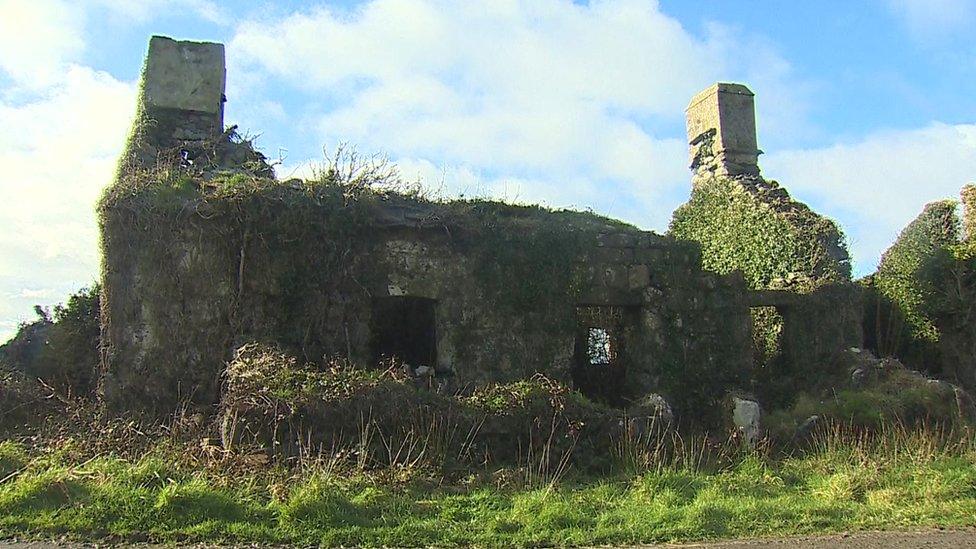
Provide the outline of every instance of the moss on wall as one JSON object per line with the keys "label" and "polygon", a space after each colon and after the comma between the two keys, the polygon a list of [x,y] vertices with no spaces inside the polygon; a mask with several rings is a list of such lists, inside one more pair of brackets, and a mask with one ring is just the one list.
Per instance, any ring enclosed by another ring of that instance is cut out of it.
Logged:
{"label": "moss on wall", "polygon": [[529,378],[538,372],[570,384],[577,327],[576,306],[597,304],[643,310],[622,332],[630,349],[622,400],[638,399],[649,391],[665,392],[679,412],[697,413],[720,397],[731,379],[740,379],[748,360],[748,318],[740,280],[718,278],[700,271],[698,245],[649,233],[598,215],[484,201],[435,201],[410,191],[328,171],[315,181],[277,181],[246,172],[195,172],[193,167],[166,165],[154,170],[136,172],[108,190],[100,205],[104,254],[104,394],[119,407],[142,407],[168,414],[180,399],[207,405],[216,400],[220,373],[235,348],[247,340],[274,343],[305,362],[322,363],[337,355],[367,366],[371,360],[372,300],[398,294],[436,300],[437,368],[453,373],[458,389]]}

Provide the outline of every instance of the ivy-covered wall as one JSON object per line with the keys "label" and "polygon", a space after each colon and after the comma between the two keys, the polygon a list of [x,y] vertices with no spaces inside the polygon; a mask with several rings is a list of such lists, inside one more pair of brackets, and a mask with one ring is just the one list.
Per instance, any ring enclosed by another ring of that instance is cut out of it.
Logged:
{"label": "ivy-covered wall", "polygon": [[846,282],[850,280],[850,260],[842,232],[833,221],[817,214],[801,203],[792,200],[786,190],[775,182],[756,177],[716,177],[696,180],[689,201],[674,212],[669,232],[674,236],[698,242],[702,248],[703,267],[722,274],[740,270],[753,289],[788,288],[808,290],[824,283]]}
{"label": "ivy-covered wall", "polygon": [[775,182],[754,176],[695,177],[690,200],[675,211],[668,234],[701,244],[703,268],[720,273],[741,272],[754,291],[781,290],[788,296],[753,300],[753,337],[756,347],[752,387],[766,399],[776,401],[787,399],[796,387],[820,378],[834,378],[837,374],[837,354],[848,347],[861,345],[859,290],[850,283],[850,260],[843,233],[833,221],[817,214],[805,205],[791,199],[787,191]]}
{"label": "ivy-covered wall", "polygon": [[[950,379],[971,390],[976,389],[976,332],[973,328],[976,317],[976,249],[968,231],[972,230],[970,225],[964,226],[957,213],[959,204],[953,200],[942,200],[926,205],[922,213],[903,230],[896,241],[882,256],[877,272],[864,281],[869,296],[865,309],[865,333],[871,347],[881,356],[896,356],[911,367]],[[967,224],[972,216],[973,186],[966,186],[962,192],[963,207]]]}
{"label": "ivy-covered wall", "polygon": [[438,202],[324,178],[316,182],[280,181],[242,174],[200,177],[176,167],[124,179],[107,191],[100,207],[104,257],[103,287],[104,398],[120,407],[146,409],[168,414],[181,399],[203,405],[216,403],[222,369],[239,345],[253,341],[271,342],[312,363],[340,356],[370,367],[373,300],[391,295],[436,299],[437,370],[450,374],[454,389],[529,378],[537,372],[571,384],[580,306],[612,307],[627,313],[621,341],[627,376],[619,396],[623,404],[652,391],[664,393],[687,418],[703,419],[728,386],[739,383],[751,360],[748,311],[742,278],[703,273],[697,245],[643,231],[591,214],[481,201]]}

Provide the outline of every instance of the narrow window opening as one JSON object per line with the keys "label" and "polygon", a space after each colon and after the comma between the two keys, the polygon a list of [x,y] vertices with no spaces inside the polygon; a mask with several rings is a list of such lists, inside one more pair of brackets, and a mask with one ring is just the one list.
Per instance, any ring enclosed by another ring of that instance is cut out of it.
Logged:
{"label": "narrow window opening", "polygon": [[405,296],[379,298],[374,300],[372,312],[372,345],[373,357],[375,364],[393,359],[415,368],[425,366],[432,368],[436,366],[436,341],[435,318],[436,301],[432,299]]}
{"label": "narrow window opening", "polygon": [[753,349],[754,365],[759,370],[766,370],[778,363],[783,354],[783,340],[784,318],[781,312],[774,306],[751,307],[750,312],[752,323]]}
{"label": "narrow window opening", "polygon": [[625,378],[626,374],[624,346],[627,330],[632,321],[625,308],[614,306],[582,306],[577,308],[577,333],[575,347],[575,362],[573,370],[574,387],[590,399],[618,405],[626,400]]}
{"label": "narrow window opening", "polygon": [[610,366],[613,362],[615,357],[616,351],[611,331],[605,328],[592,327],[588,329],[587,338],[587,353],[588,361],[591,366]]}

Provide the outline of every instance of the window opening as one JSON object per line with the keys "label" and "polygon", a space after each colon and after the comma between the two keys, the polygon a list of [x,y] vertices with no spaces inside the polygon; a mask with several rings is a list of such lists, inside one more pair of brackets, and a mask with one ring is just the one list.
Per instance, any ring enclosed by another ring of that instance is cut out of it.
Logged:
{"label": "window opening", "polygon": [[590,327],[587,334],[587,355],[589,364],[593,366],[609,366],[614,360],[616,351],[610,331],[606,328]]}
{"label": "window opening", "polygon": [[784,318],[781,312],[774,306],[750,307],[752,326],[753,354],[755,367],[760,370],[764,370],[773,366],[783,356],[783,340]]}
{"label": "window opening", "polygon": [[378,363],[392,359],[415,368],[421,366],[436,367],[436,341],[435,318],[436,301],[432,299],[407,296],[382,297],[374,300],[372,312],[372,347],[374,363]]}
{"label": "window opening", "polygon": [[622,404],[626,398],[624,384],[626,371],[623,342],[625,341],[628,328],[634,321],[624,307],[600,305],[602,306],[581,306],[577,308],[577,329],[573,375],[574,386],[583,394],[589,398],[611,404]]}

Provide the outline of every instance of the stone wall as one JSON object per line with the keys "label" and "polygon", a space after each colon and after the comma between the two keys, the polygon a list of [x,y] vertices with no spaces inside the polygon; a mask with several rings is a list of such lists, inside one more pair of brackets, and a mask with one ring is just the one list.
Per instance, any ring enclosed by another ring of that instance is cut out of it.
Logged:
{"label": "stone wall", "polygon": [[826,284],[806,294],[780,290],[750,292],[750,304],[754,307],[774,307],[782,317],[782,331],[780,336],[781,356],[763,367],[768,369],[754,371],[754,388],[767,405],[784,405],[800,392],[844,383],[847,377],[843,356],[849,349],[862,347],[862,291],[855,284]]}
{"label": "stone wall", "polygon": [[689,150],[692,160],[693,182],[690,200],[675,211],[670,228],[670,235],[700,243],[704,268],[719,273],[741,272],[754,292],[749,300],[755,308],[775,307],[778,315],[766,311],[756,315],[753,329],[764,346],[777,342],[782,348],[773,362],[765,363],[763,353],[757,353],[752,386],[769,401],[787,398],[799,387],[835,378],[838,352],[861,345],[860,291],[850,280],[850,259],[843,233],[837,225],[791,197],[777,182],[762,178],[757,161],[755,114],[752,92],[742,85],[719,83],[703,91],[692,100],[687,112]]}
{"label": "stone wall", "polygon": [[[759,281],[734,253],[716,269],[713,245],[702,258],[702,244],[753,244],[755,265],[765,264],[763,242],[726,237],[721,230],[743,226],[736,210],[711,224],[696,224],[695,207],[684,208],[693,230],[677,233],[689,241],[662,236],[592,214],[478,201],[430,202],[414,195],[378,190],[373,181],[345,180],[335,171],[316,181],[276,181],[262,156],[222,127],[224,74],[222,45],[153,38],[144,74],[139,111],[118,178],[100,202],[103,260],[101,394],[114,407],[168,414],[182,403],[209,407],[218,400],[222,373],[236,348],[252,342],[269,343],[308,362],[325,366],[336,359],[379,368],[383,354],[394,354],[413,371],[433,374],[442,390],[455,391],[542,374],[573,386],[595,399],[623,406],[656,392],[671,400],[680,419],[710,422],[721,410],[717,404],[727,390],[749,384],[752,361],[751,309],[757,297],[748,288],[770,288],[773,274],[793,275],[792,262]],[[701,181],[734,182],[747,209],[762,201],[771,213],[771,226],[789,237],[797,219],[822,220],[759,177],[752,95],[745,86],[720,84],[699,95],[688,110],[697,192],[729,204],[729,197]],[[815,372],[814,363],[852,341],[844,301],[809,295],[791,303],[784,337],[791,343],[788,372]],[[849,267],[839,231],[828,221],[814,238],[830,275],[847,280]],[[818,250],[795,239],[794,247]]]}
{"label": "stone wall", "polygon": [[104,397],[124,408],[145,406],[162,413],[182,398],[204,405],[216,401],[221,370],[237,346],[250,341],[272,342],[313,363],[338,355],[367,366],[374,365],[377,299],[410,296],[435,302],[436,370],[457,389],[528,378],[537,372],[571,384],[579,381],[579,340],[581,329],[594,324],[584,316],[592,307],[615,311],[616,350],[625,381],[609,379],[620,391],[596,395],[622,404],[656,390],[688,406],[702,405],[742,378],[750,360],[748,311],[742,279],[701,272],[697,247],[587,214],[481,203],[431,204],[400,197],[363,196],[353,205],[343,195],[308,197],[305,190],[268,180],[262,189],[240,197],[215,199],[205,187],[171,202],[160,186],[106,201],[102,209],[107,303]]}

